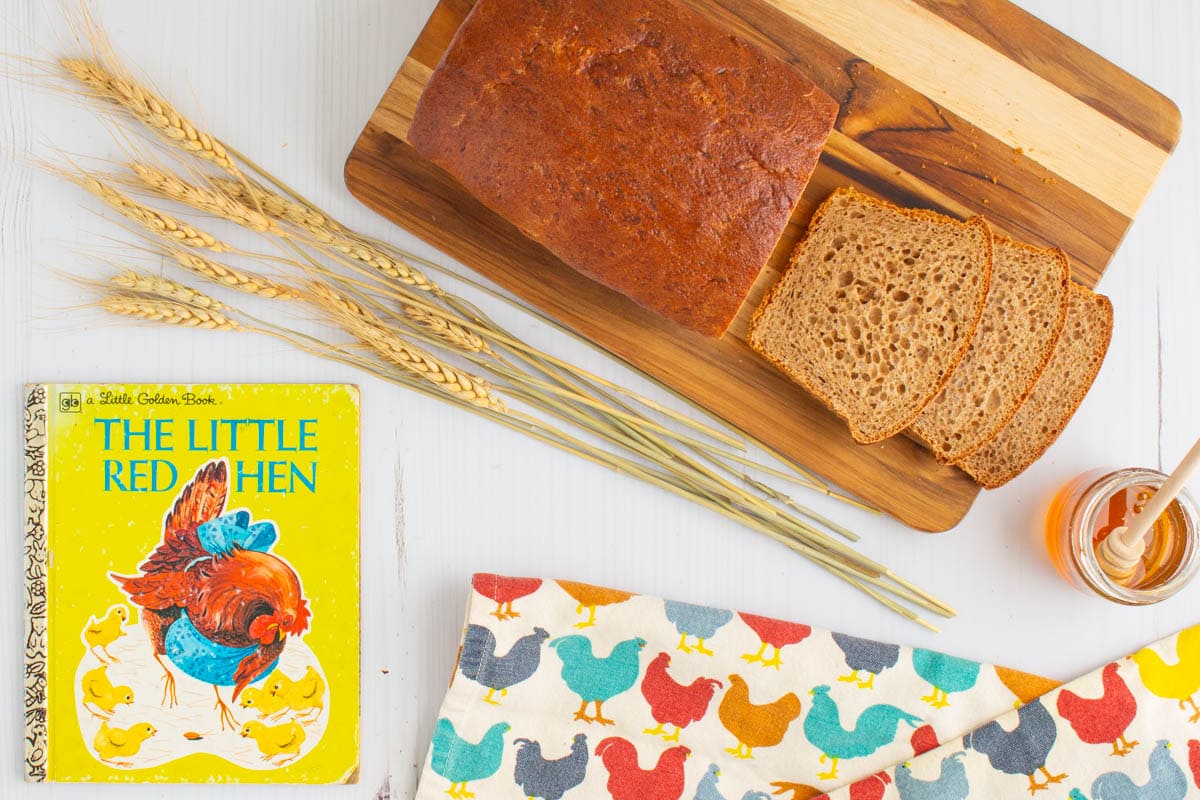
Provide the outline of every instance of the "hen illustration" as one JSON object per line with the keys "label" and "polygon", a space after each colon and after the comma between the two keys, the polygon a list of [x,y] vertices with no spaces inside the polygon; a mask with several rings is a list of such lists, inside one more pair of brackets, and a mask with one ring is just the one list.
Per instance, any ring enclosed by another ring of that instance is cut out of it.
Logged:
{"label": "hen illustration", "polygon": [[[847,665],[851,670],[850,674],[837,678],[842,682],[856,683],[860,688],[873,689],[875,677],[884,670],[895,666],[899,658],[899,646],[855,637],[833,632],[832,637],[842,651]],[[860,680],[859,672],[866,671],[869,676],[864,680]]]}
{"label": "hen illustration", "polygon": [[514,780],[527,797],[543,800],[560,800],[570,790],[580,785],[585,779],[589,756],[586,734],[575,734],[568,755],[550,761],[543,757],[540,742],[527,739],[517,739],[514,743],[517,748]]}
{"label": "hen illustration", "polygon": [[1125,773],[1117,771],[1101,775],[1094,782],[1091,789],[1092,800],[1185,800],[1188,794],[1187,779],[1183,771],[1171,757],[1169,741],[1159,740],[1149,756],[1149,780],[1140,787]]}
{"label": "hen illustration", "polygon": [[997,666],[993,668],[1001,682],[1016,696],[1022,705],[1040,697],[1060,686],[1061,682],[1001,666]]}
{"label": "hen illustration", "polygon": [[[1018,708],[1018,726],[1011,732],[1005,730],[994,720],[964,737],[963,746],[986,755],[993,769],[1012,775],[1024,775],[1028,777],[1030,794],[1034,794],[1064,780],[1067,774],[1052,774],[1045,765],[1057,735],[1055,721],[1039,699]],[[1039,771],[1046,779],[1039,783],[1035,777]]]}
{"label": "hen illustration", "polygon": [[519,617],[520,613],[513,610],[513,602],[534,593],[542,584],[542,580],[534,578],[511,578],[489,573],[477,573],[472,578],[472,585],[476,592],[497,603],[496,609],[489,613],[502,621]]}
{"label": "hen illustration", "polygon": [[792,722],[801,714],[801,702],[794,693],[788,693],[767,704],[759,705],[752,702],[747,682],[739,675],[733,674],[729,676],[730,686],[718,707],[718,715],[722,724],[737,740],[737,746],[725,751],[741,759],[753,759],[753,749],[776,746],[783,740]]}
{"label": "hen illustration", "polygon": [[556,580],[557,584],[578,603],[577,613],[582,613],[586,609],[589,617],[584,621],[575,624],[575,628],[582,629],[594,626],[596,622],[596,611],[597,607],[622,603],[633,597],[633,593],[589,584],[562,580]]}
{"label": "hen illustration", "polygon": [[905,722],[914,729],[922,722],[921,718],[888,704],[871,705],[860,714],[852,731],[842,728],[838,706],[830,696],[830,686],[820,685],[812,689],[813,703],[804,721],[804,733],[810,743],[821,751],[821,764],[830,761],[830,771],[818,774],[819,780],[836,780],[839,760],[870,755],[895,740],[900,722]]}
{"label": "hen illustration", "polygon": [[595,750],[609,774],[607,788],[612,800],[681,800],[685,781],[684,763],[691,751],[686,746],[676,746],[663,751],[653,769],[645,770],[640,767],[638,752],[633,744],[621,737],[610,737],[600,741]]}
{"label": "hen illustration", "polygon": [[534,628],[533,632],[517,640],[503,657],[496,652],[497,642],[494,634],[486,627],[470,624],[465,635],[459,660],[459,668],[464,676],[489,689],[482,701],[496,706],[500,702],[493,699],[495,693],[500,691],[501,697],[506,695],[509,688],[526,680],[535,673],[540,663],[542,643],[549,638],[549,634],[540,627]]}
{"label": "hen illustration", "polygon": [[966,691],[974,687],[978,679],[981,667],[978,662],[951,656],[937,652],[918,648],[912,651],[913,667],[917,674],[932,686],[931,694],[920,699],[936,708],[943,708],[949,705],[949,694]]}
{"label": "hen illustration", "polygon": [[450,787],[446,792],[452,799],[473,798],[475,794],[468,790],[468,783],[489,778],[499,770],[503,758],[504,736],[510,731],[510,726],[503,722],[492,725],[478,743],[472,743],[460,737],[450,719],[442,718],[437,721],[432,742],[431,767],[436,774],[450,781]]}
{"label": "hen illustration", "polygon": [[1200,692],[1200,624],[1182,631],[1176,639],[1177,659],[1176,664],[1168,664],[1154,649],[1146,648],[1129,657],[1138,667],[1141,680],[1148,690],[1158,697],[1177,700],[1180,708],[1185,710],[1189,704],[1193,712],[1189,722],[1200,722],[1200,710],[1194,698],[1195,693]]}
{"label": "hen illustration", "polygon": [[910,738],[910,743],[913,749],[914,755],[920,755],[931,750],[935,749],[940,746],[937,734],[932,725],[926,724],[915,730]]}
{"label": "hen illustration", "polygon": [[938,778],[934,780],[922,780],[913,777],[910,765],[906,763],[897,767],[895,782],[901,800],[967,800],[970,794],[970,789],[966,769],[959,759],[966,754],[960,751],[946,756],[942,761]]}
{"label": "hen illustration", "polygon": [[176,704],[175,676],[163,661],[163,656],[185,674],[213,686],[221,726],[239,730],[240,726],[221,697],[219,686],[233,686],[233,701],[246,686],[271,670],[284,650],[288,635],[300,636],[307,628],[310,614],[297,573],[284,561],[268,551],[278,536],[274,524],[267,522],[250,523],[250,512],[238,511],[221,517],[228,491],[226,462],[222,459],[203,466],[180,494],[165,520],[163,540],[140,567],[140,576],[110,576],[142,610],[142,622],[148,632],[155,659],[164,671],[163,703]]}
{"label": "hen illustration", "polygon": [[1192,773],[1194,782],[1197,788],[1200,789],[1200,740],[1191,740],[1188,742],[1189,754],[1189,766]]}
{"label": "hen illustration", "polygon": [[[741,655],[742,659],[750,663],[758,663],[764,668],[774,668],[778,671],[782,663],[781,652],[784,647],[797,644],[810,636],[812,630],[810,626],[739,612],[740,619],[759,636],[761,646],[757,653]],[[768,645],[775,649],[771,658],[766,658],[765,652]]]}
{"label": "hen illustration", "polygon": [[[666,618],[673,623],[681,637],[678,649],[686,653],[695,652],[712,657],[713,652],[704,646],[705,641],[712,638],[718,630],[729,622],[733,616],[733,611],[712,608],[673,601],[665,601]],[[696,637],[697,643],[693,646],[688,644],[688,637]]]}
{"label": "hen illustration", "polygon": [[[568,688],[581,698],[581,706],[574,716],[576,720],[604,725],[614,725],[614,721],[602,716],[602,703],[632,688],[640,672],[640,653],[646,643],[644,639],[636,638],[623,641],[615,646],[607,657],[599,658],[594,655],[591,641],[585,636],[577,634],[552,640],[549,644],[556,652],[563,664],[561,675]],[[588,703],[595,703],[596,712],[594,717],[587,714]]]}
{"label": "hen illustration", "polygon": [[[656,728],[643,730],[648,735],[663,736],[664,740],[678,742],[682,728],[703,719],[716,690],[724,687],[720,681],[700,676],[686,686],[674,680],[668,672],[672,656],[662,651],[648,666],[641,685],[642,694],[649,704],[651,715],[658,724]],[[675,729],[673,733],[667,734],[663,725],[672,725]]]}
{"label": "hen illustration", "polygon": [[[718,787],[720,770],[716,764],[711,764],[698,786],[693,800],[729,800],[720,791]],[[742,796],[741,800],[770,800],[770,796],[763,792],[749,790]]]}
{"label": "hen illustration", "polygon": [[1137,705],[1135,697],[1119,674],[1117,663],[1110,663],[1102,671],[1103,694],[1098,698],[1083,698],[1067,689],[1059,693],[1057,704],[1058,714],[1068,721],[1082,742],[1092,744],[1111,744],[1113,756],[1124,756],[1130,753],[1139,742],[1128,742],[1123,735],[1137,714]]}

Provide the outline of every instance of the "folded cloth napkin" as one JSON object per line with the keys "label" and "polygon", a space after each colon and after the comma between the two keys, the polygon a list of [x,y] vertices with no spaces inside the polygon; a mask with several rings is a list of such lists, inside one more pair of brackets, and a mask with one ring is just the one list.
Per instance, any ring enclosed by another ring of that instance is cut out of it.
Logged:
{"label": "folded cloth napkin", "polygon": [[937,653],[822,631],[804,624],[672,601],[574,582],[480,574],[475,577],[456,671],[440,712],[416,800],[449,797],[632,800],[801,800],[826,795],[843,800],[945,800],[1016,797],[1051,787],[1070,800],[1180,800],[1200,786],[1200,741],[1200,712],[1191,696],[1200,692],[1200,625],[1063,687],[1046,678]]}

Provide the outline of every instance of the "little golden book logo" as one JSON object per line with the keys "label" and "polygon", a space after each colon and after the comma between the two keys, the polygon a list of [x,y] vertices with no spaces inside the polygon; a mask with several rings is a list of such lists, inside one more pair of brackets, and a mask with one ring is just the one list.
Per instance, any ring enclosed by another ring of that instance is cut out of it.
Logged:
{"label": "little golden book logo", "polygon": [[218,781],[330,783],[356,780],[358,758],[359,624],[358,597],[359,418],[357,389],[339,385],[121,386],[30,386],[27,405],[27,595],[26,775],[29,780],[94,781]]}

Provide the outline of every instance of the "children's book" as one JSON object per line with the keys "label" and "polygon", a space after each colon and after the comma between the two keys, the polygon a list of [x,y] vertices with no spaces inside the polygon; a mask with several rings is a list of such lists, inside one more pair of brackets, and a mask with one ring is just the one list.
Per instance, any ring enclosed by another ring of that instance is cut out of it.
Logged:
{"label": "children's book", "polygon": [[359,394],[349,385],[123,385],[53,384],[27,386],[25,417],[25,771],[30,781],[338,783],[357,779],[359,744]]}

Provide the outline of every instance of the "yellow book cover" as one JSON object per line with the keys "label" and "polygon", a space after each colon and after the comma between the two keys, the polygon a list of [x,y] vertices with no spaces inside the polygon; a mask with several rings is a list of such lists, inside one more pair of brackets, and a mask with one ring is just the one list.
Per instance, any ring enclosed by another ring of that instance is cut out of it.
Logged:
{"label": "yellow book cover", "polygon": [[25,572],[26,576],[25,773],[30,781],[336,783],[356,781],[359,755],[359,394],[350,385],[130,385],[52,384],[26,387]]}

